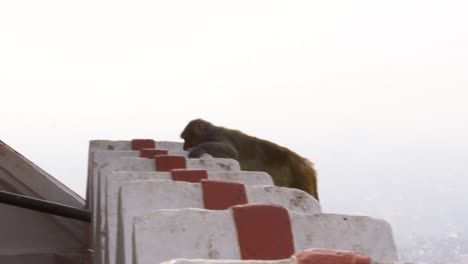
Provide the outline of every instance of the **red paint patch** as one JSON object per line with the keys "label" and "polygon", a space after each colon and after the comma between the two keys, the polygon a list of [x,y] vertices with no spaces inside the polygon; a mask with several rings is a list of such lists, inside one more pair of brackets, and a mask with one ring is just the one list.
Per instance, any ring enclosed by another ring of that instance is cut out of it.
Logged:
{"label": "red paint patch", "polygon": [[144,149],[140,149],[140,157],[144,158],[148,158],[152,159],[156,157],[154,156],[161,155],[168,155],[168,150],[163,149],[147,148],[142,148]]}
{"label": "red paint patch", "polygon": [[276,260],[288,258],[294,253],[294,248],[292,230],[288,211],[284,208],[278,205],[254,204],[249,205],[240,205],[232,207],[234,220],[236,225],[237,233],[241,253],[241,257],[244,261],[248,259],[255,260]]}
{"label": "red paint patch", "polygon": [[156,148],[156,143],[154,140],[150,139],[133,139],[132,142],[132,150],[140,150],[144,148]]}
{"label": "red paint patch", "polygon": [[244,184],[232,182],[220,181],[207,180],[203,180],[202,183],[203,193],[203,197],[204,205],[205,209],[216,210],[224,210],[236,205],[246,204],[248,203]]}
{"label": "red paint patch", "polygon": [[300,251],[294,254],[297,259],[297,264],[319,264],[321,263],[326,264],[330,263],[331,264],[371,264],[371,258],[367,256],[360,253],[355,252],[338,250],[324,249],[309,249],[307,250]]}
{"label": "red paint patch", "polygon": [[182,181],[186,182],[197,183],[201,181],[203,179],[207,179],[208,175],[206,170],[197,170],[177,169],[173,169],[175,170],[171,170],[171,174],[172,180],[177,181]]}
{"label": "red paint patch", "polygon": [[177,156],[161,155],[155,157],[156,169],[156,171],[170,171],[174,169],[185,169],[186,167],[186,160],[184,156]]}

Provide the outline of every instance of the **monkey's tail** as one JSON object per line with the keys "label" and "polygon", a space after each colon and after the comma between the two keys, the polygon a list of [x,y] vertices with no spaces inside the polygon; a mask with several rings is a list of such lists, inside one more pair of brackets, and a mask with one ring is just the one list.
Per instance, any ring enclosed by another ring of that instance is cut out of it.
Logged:
{"label": "monkey's tail", "polygon": [[309,193],[313,196],[319,201],[319,198],[317,188],[317,183],[316,170],[314,169],[314,165],[309,159],[298,156],[301,160],[298,162],[299,166],[297,166],[298,171],[296,173],[296,179],[300,179],[300,181],[302,182],[298,183],[308,190]]}

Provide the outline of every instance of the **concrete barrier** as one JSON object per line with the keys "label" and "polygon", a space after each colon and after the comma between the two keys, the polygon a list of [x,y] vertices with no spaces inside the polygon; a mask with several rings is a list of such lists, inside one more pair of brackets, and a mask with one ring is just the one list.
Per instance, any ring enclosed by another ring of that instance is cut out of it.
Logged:
{"label": "concrete barrier", "polygon": [[[153,156],[157,153],[160,154],[163,152],[167,152],[167,155],[180,156],[188,157],[188,152],[181,150],[153,149],[145,148],[140,150],[105,150],[95,149],[90,152],[88,170],[88,177],[87,196],[88,208],[93,208],[93,200],[94,202],[93,190],[94,186],[97,186],[98,177],[96,176],[98,171],[104,164],[108,164],[109,162],[118,158],[125,157],[138,157],[147,158]],[[93,148],[108,146],[100,141],[99,142],[97,142],[101,144],[94,145]],[[131,142],[126,142],[124,145],[131,144]],[[115,144],[117,149],[117,146],[123,147],[118,144]]]}
{"label": "concrete barrier", "polygon": [[[96,189],[99,184],[99,173],[102,168],[109,165],[111,161],[123,157],[132,157],[136,158],[148,155],[148,151],[146,152],[139,150],[138,151],[118,150],[109,151],[104,150],[100,150],[97,148],[112,148],[122,148],[130,146],[131,148],[131,141],[110,141],[95,141],[91,141],[90,148],[89,167],[88,175],[87,198],[86,204],[87,208],[95,212],[97,205]],[[187,152],[176,150],[167,151],[169,155],[175,155],[186,156]],[[97,214],[93,214],[93,222],[96,224]],[[96,234],[96,229],[94,226],[92,234]]]}
{"label": "concrete barrier", "polygon": [[296,259],[292,257],[291,258],[280,260],[266,260],[262,261],[256,260],[223,260],[203,259],[175,259],[167,261],[161,262],[161,264],[297,264]]}
{"label": "concrete barrier", "polygon": [[[90,153],[90,169],[88,178],[87,203],[87,207],[92,210],[96,210],[98,198],[96,197],[97,189],[100,184],[100,172],[104,167],[108,166],[114,160],[124,157],[132,157],[136,158],[142,155],[140,151],[108,151],[96,150]],[[156,169],[154,164],[151,163],[154,163],[150,161],[145,164],[148,167],[140,167],[135,170],[149,171],[153,171]],[[178,150],[173,151],[169,151],[169,155],[178,154],[187,154]],[[98,214],[94,214],[93,216],[94,223]],[[132,143],[129,142],[125,142],[124,146]],[[189,163],[189,167],[193,163]],[[102,143],[101,141],[96,143]],[[105,145],[105,144],[98,145]]]}
{"label": "concrete barrier", "polygon": [[[117,154],[109,154],[111,159],[111,155],[122,157],[136,157],[140,156],[140,150],[146,148],[155,148],[167,150],[172,155],[180,155],[187,156],[187,152],[183,150],[183,142],[160,141],[156,141],[149,139],[133,139],[135,140],[128,141],[94,140],[90,141],[89,147],[88,164],[88,178],[87,195],[86,199],[87,203],[87,208],[89,209],[93,208],[93,203],[94,197],[92,197],[93,184],[95,184],[93,174],[93,168],[96,168],[93,153],[99,150],[122,151],[133,151],[129,153],[121,152]],[[106,158],[104,156],[100,158]]]}
{"label": "concrete barrier", "polygon": [[172,151],[183,151],[183,142],[161,141],[155,141],[151,139],[135,139],[130,141],[126,140],[115,140],[117,141],[110,140],[94,140],[90,141],[89,149],[90,153],[99,150],[135,150],[143,148],[151,148],[166,149]]}
{"label": "concrete barrier", "polygon": [[96,184],[92,191],[95,198],[93,202],[93,212],[96,212],[94,217],[95,223],[93,231],[95,249],[97,258],[103,263],[109,263],[108,255],[105,252],[105,247],[107,232],[105,227],[106,219],[106,214],[99,214],[101,208],[105,208],[105,199],[107,178],[112,176],[112,172],[119,171],[135,171],[137,172],[162,170],[165,171],[175,168],[182,168],[203,169],[215,171],[219,171],[240,170],[239,162],[229,159],[207,158],[209,159],[187,159],[182,156],[158,156],[154,159],[140,158],[131,158],[125,157],[116,159],[115,157],[122,154],[120,151],[95,151],[93,154],[94,161],[98,161],[93,169],[93,176]]}
{"label": "concrete barrier", "polygon": [[[224,260],[202,259],[176,259],[162,262],[161,264],[304,264],[299,262],[294,256],[290,258],[281,260],[271,260],[273,261],[263,260]],[[371,261],[371,264],[413,264],[415,263],[403,262],[389,262]],[[336,264],[334,263],[318,262],[320,263],[315,264]]]}
{"label": "concrete barrier", "polygon": [[[220,209],[226,209],[230,206],[245,203],[271,203],[280,205],[292,212],[307,213],[321,213],[320,204],[311,196],[301,190],[274,186],[247,186],[237,183],[206,181],[199,183],[191,183],[163,180],[161,181],[145,181],[127,182],[122,186],[118,200],[115,193],[111,196],[108,191],[108,215],[107,219],[108,241],[108,251],[112,256],[115,252],[126,253],[117,256],[117,260],[127,260],[118,263],[131,263],[131,257],[132,225],[134,217],[160,209],[193,208]],[[114,207],[117,200],[119,201],[118,223],[115,222],[116,216],[114,211],[109,208]],[[240,192],[236,187],[243,188]],[[116,224],[118,224],[118,233]]]}
{"label": "concrete barrier", "polygon": [[[117,222],[118,198],[118,193],[121,186],[126,182],[132,181],[153,180],[172,180],[170,172],[112,172],[111,176],[106,178],[107,180],[106,188],[104,193],[106,194],[105,205],[100,208],[97,214],[109,216],[101,219],[107,219],[106,224],[103,230],[108,230],[103,236],[107,236],[104,239],[108,236],[109,240],[117,236],[116,226]],[[222,180],[242,183],[249,186],[258,185],[274,185],[271,176],[264,172],[238,171],[207,171],[209,179],[218,180]],[[110,264],[112,259],[115,255],[108,250]],[[108,242],[113,244],[113,241]]]}
{"label": "concrete barrier", "polygon": [[[111,261],[115,255],[112,251],[112,245],[117,237],[117,232],[118,200],[119,189],[124,184],[131,181],[164,180],[172,180],[170,172],[113,172],[111,177],[107,177],[105,206],[101,207],[98,213],[107,215],[106,219],[107,219],[105,228],[107,236],[105,239],[109,240],[108,246],[111,250],[107,249]],[[248,186],[263,185],[274,185],[271,176],[264,172],[240,171],[207,171],[208,175],[208,179],[243,183]],[[251,195],[255,195],[254,190]]]}
{"label": "concrete barrier", "polygon": [[352,216],[333,214],[311,214],[289,213],[282,207],[271,205],[244,205],[234,207],[228,210],[214,211],[199,209],[183,209],[161,210],[142,216],[134,217],[133,236],[133,263],[137,264],[156,263],[176,258],[237,259],[256,259],[273,260],[288,258],[296,251],[315,247],[319,248],[347,250],[362,252],[378,261],[397,261],[397,254],[390,225],[385,221],[363,216]]}

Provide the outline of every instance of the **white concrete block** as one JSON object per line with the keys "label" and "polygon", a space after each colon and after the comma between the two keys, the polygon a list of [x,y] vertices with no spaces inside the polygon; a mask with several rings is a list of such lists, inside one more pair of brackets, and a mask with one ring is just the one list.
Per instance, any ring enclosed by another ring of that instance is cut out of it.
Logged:
{"label": "white concrete block", "polygon": [[[129,154],[129,151],[98,151],[93,152],[93,159],[97,161],[93,166],[93,180],[95,183],[93,190],[93,195],[97,201],[93,201],[95,215],[95,226],[93,232],[95,239],[95,250],[98,251],[97,255],[102,262],[100,263],[110,263],[112,256],[105,253],[107,235],[108,231],[106,228],[106,214],[102,213],[105,209],[107,178],[113,176],[112,172],[119,171],[133,171],[138,172],[149,171],[156,171],[156,165],[154,159],[138,158],[131,158],[125,157],[116,159],[117,155]],[[203,169],[211,171],[222,171],[239,170],[240,166],[237,161],[230,159],[208,158],[210,159],[186,159],[186,165],[188,169]]]}
{"label": "white concrete block", "polygon": [[[116,141],[108,140],[91,140],[89,146],[88,169],[88,178],[87,195],[86,200],[88,209],[92,209],[95,208],[95,197],[93,197],[93,192],[96,178],[93,174],[93,170],[96,166],[96,162],[93,157],[93,153],[99,150],[118,151],[118,153],[109,154],[109,160],[112,156],[117,157],[139,157],[139,151],[133,151],[132,148],[132,141],[126,141],[120,140]],[[156,141],[156,145],[158,149],[165,149],[169,151],[169,155],[184,156],[188,157],[188,152],[183,150],[183,142],[161,141]],[[103,159],[107,159],[104,151],[103,154],[100,158]],[[127,153],[120,151],[131,151]]]}
{"label": "white concrete block", "polygon": [[[105,205],[101,207],[96,215],[107,215],[107,217],[103,216],[98,219],[107,219],[106,226],[102,229],[107,231],[104,239],[109,239],[108,248],[109,259],[112,260],[116,254],[114,252],[116,248],[112,246],[115,242],[117,235],[118,196],[120,187],[126,182],[144,180],[171,180],[170,172],[112,172],[112,176],[106,178],[107,182],[105,191],[106,197],[104,201]],[[274,185],[271,176],[264,172],[246,171],[208,171],[208,179],[221,180],[242,183],[249,186],[260,185]],[[253,191],[251,195],[256,195]]]}
{"label": "white concrete block", "polygon": [[[96,186],[98,186],[99,176],[98,178],[98,173],[104,166],[108,166],[109,163],[114,160],[123,157],[140,157],[140,151],[124,150],[115,150],[111,151],[107,150],[100,150],[97,148],[111,148],[108,146],[112,146],[112,148],[125,148],[132,145],[130,141],[112,141],[112,144],[108,143],[110,141],[91,141],[90,148],[92,147],[92,151],[90,151],[89,163],[87,201],[89,209],[96,209],[97,204],[96,191]],[[168,150],[169,155],[188,156],[188,152],[179,150]],[[173,141],[168,143],[174,143]]]}
{"label": "white concrete block", "polygon": [[[99,150],[132,150],[132,141],[118,140],[91,140],[90,143],[90,153]],[[161,141],[156,141],[156,148],[160,149],[164,149],[176,151],[183,151],[183,142]]]}
{"label": "white concrete block", "polygon": [[233,159],[215,158],[205,158],[193,159],[189,158],[191,159],[187,159],[187,168],[192,169],[204,169],[210,171],[240,171],[240,165],[237,161]]}
{"label": "white concrete block", "polygon": [[[170,180],[161,180],[157,181],[151,180],[146,181],[126,182],[121,189],[121,194],[118,201],[121,206],[115,206],[119,213],[117,214],[114,210],[114,215],[108,217],[108,229],[109,231],[107,239],[108,251],[110,255],[110,263],[116,259],[116,263],[120,264],[125,263],[131,263],[132,257],[132,248],[131,244],[132,238],[132,232],[133,216],[150,212],[154,210],[169,208],[168,209],[192,207],[195,208],[203,208],[203,202],[200,189],[199,184],[192,184],[184,182],[177,182]],[[160,190],[165,187],[170,187],[168,191]],[[174,187],[180,187],[181,189],[174,191]]]}
{"label": "white concrete block", "polygon": [[226,181],[243,183],[248,186],[267,185],[274,185],[273,181],[271,177],[268,173],[264,172],[256,171],[238,171],[232,170],[234,171],[208,171],[208,175],[209,179]]}
{"label": "white concrete block", "polygon": [[100,263],[104,263],[105,259],[104,248],[101,248],[100,237],[99,233],[100,231],[98,217],[98,202],[99,204],[98,189],[99,183],[101,170],[109,166],[112,161],[121,157],[138,157],[140,152],[132,151],[94,151],[90,153],[89,163],[88,181],[87,200],[87,204],[93,213],[92,216],[92,221],[93,225],[92,230],[92,234],[95,253],[95,262]]}
{"label": "white concrete block", "polygon": [[156,141],[156,147],[159,149],[165,149],[173,151],[183,151],[183,142],[162,141]]}
{"label": "white concrete block", "polygon": [[376,260],[391,261],[397,261],[398,259],[396,247],[394,243],[391,226],[386,221],[364,216],[352,216],[336,214],[317,214],[311,215],[299,214],[295,214],[291,219],[294,236],[294,243],[297,251],[312,248],[320,248],[337,249],[361,252]]}
{"label": "white concrete block", "polygon": [[[131,254],[132,228],[133,218],[155,210],[166,209],[189,208],[204,208],[202,186],[198,183],[192,183],[169,181],[148,181],[141,181],[127,182],[122,185],[119,197],[119,201],[118,228],[118,237],[116,236],[117,222],[113,221],[116,219],[115,210],[109,210],[110,206],[115,207],[116,194],[108,195],[108,201],[107,205],[109,214],[107,218],[108,242],[108,251],[111,255],[117,252],[122,253],[116,258],[125,261],[120,263],[131,263]],[[311,196],[301,190],[274,186],[246,186],[246,194],[248,203],[272,203],[280,205],[286,208],[292,212],[307,213],[317,213],[321,212],[320,204]]]}
{"label": "white concrete block", "polygon": [[[281,260],[264,260],[266,261],[260,260],[224,260],[202,259],[174,259],[169,261],[165,261],[160,264],[298,264],[296,257],[292,257],[287,259]],[[386,262],[372,261],[371,264],[413,264],[408,262]]]}
{"label": "white concrete block", "polygon": [[[176,258],[238,259],[240,259],[240,253],[235,226],[231,210],[219,211],[212,211],[197,209],[174,209],[172,210],[159,210],[146,215],[134,218],[133,235],[133,256],[134,264],[156,263]],[[327,214],[316,214],[308,215],[296,213],[289,213],[291,221],[294,243],[296,251],[311,248],[325,248],[358,251],[380,261],[397,261],[397,255],[390,225],[384,221],[368,217]]]}
{"label": "white concrete block", "polygon": [[240,252],[237,240],[237,235],[232,215],[227,211],[213,211],[198,209],[176,209],[174,210],[160,210],[144,216],[136,217],[134,221],[134,227],[133,264],[156,263],[176,258],[195,258],[218,259],[240,259]]}
{"label": "white concrete block", "polygon": [[89,152],[91,153],[97,150],[132,150],[131,143],[131,141],[119,140],[91,140],[90,143],[89,148]]}
{"label": "white concrete block", "polygon": [[[111,161],[123,157],[140,157],[140,151],[126,150],[104,150],[97,149],[90,151],[89,163],[88,182],[92,184],[88,188],[88,193],[96,186],[98,178],[96,176],[97,171],[104,165],[109,163]],[[181,150],[168,150],[168,155],[181,156],[188,157],[188,152]],[[107,143],[99,141],[93,145],[93,140],[91,144],[94,148],[102,147],[106,147]],[[119,141],[112,146],[124,148],[129,144],[132,144],[126,141],[123,143]],[[88,196],[88,200],[94,200],[93,194],[92,196]]]}
{"label": "white concrete block", "polygon": [[278,204],[292,212],[295,212],[309,214],[320,213],[322,212],[320,204],[316,199],[307,193],[299,189],[287,188],[276,186],[256,186],[256,187],[246,189],[249,203],[267,203]]}
{"label": "white concrete block", "polygon": [[[115,246],[117,234],[118,199],[120,187],[125,183],[132,181],[155,180],[171,180],[170,172],[112,172],[112,176],[106,178],[107,182],[105,191],[106,197],[104,206],[100,207],[98,214],[103,215],[107,215],[107,217],[103,216],[102,219],[107,219],[104,230],[107,230],[106,235],[104,239],[108,239],[107,247],[110,261],[115,257]],[[261,185],[274,185],[271,176],[264,172],[244,171],[208,171],[208,179],[220,180],[243,183],[248,186]],[[299,206],[303,206],[306,211],[309,203],[302,203],[299,202]],[[269,199],[273,203],[275,203],[274,198],[277,196],[273,195],[269,198],[265,197],[265,199]],[[249,195],[254,197],[257,193],[253,190]],[[258,197],[249,198],[249,199],[258,200]],[[302,200],[299,196],[298,201]]]}
{"label": "white concrete block", "polygon": [[161,264],[297,264],[296,260],[294,257],[282,260],[267,260],[263,261],[257,260],[223,260],[203,259],[175,259],[167,261],[161,262]]}

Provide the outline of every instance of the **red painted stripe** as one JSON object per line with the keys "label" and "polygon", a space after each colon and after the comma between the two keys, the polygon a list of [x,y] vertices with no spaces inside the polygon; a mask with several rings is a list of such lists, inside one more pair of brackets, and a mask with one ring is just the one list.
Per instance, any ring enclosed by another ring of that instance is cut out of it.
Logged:
{"label": "red painted stripe", "polygon": [[163,149],[147,148],[142,148],[144,149],[140,149],[140,157],[144,158],[148,158],[152,159],[156,157],[154,156],[161,155],[168,155],[168,150]]}
{"label": "red painted stripe", "polygon": [[139,150],[143,148],[156,148],[156,143],[154,140],[150,139],[133,139],[132,142],[132,150]]}
{"label": "red painted stripe", "polygon": [[315,264],[320,263],[329,264],[371,264],[371,258],[367,256],[357,252],[345,251],[341,250],[321,249],[309,249],[307,250],[300,251],[294,254],[297,260],[297,264]]}
{"label": "red painted stripe", "polygon": [[202,179],[206,179],[208,178],[208,174],[206,170],[197,170],[177,169],[173,169],[175,170],[171,170],[171,174],[172,180],[177,181],[183,181],[187,182],[196,183],[200,182]]}
{"label": "red painted stripe", "polygon": [[236,205],[244,204],[248,203],[244,184],[232,182],[220,181],[206,180],[202,180],[203,197],[204,205],[205,209],[216,210],[224,210]]}
{"label": "red painted stripe", "polygon": [[242,260],[250,259],[255,260],[276,260],[288,258],[294,253],[294,248],[292,230],[289,215],[287,210],[281,206],[270,204],[252,204],[248,205],[240,205],[232,207],[234,220],[236,226],[241,255]]}
{"label": "red painted stripe", "polygon": [[170,171],[174,169],[185,169],[186,167],[186,160],[184,156],[174,156],[164,155],[160,155],[155,157],[156,169],[156,171]]}

